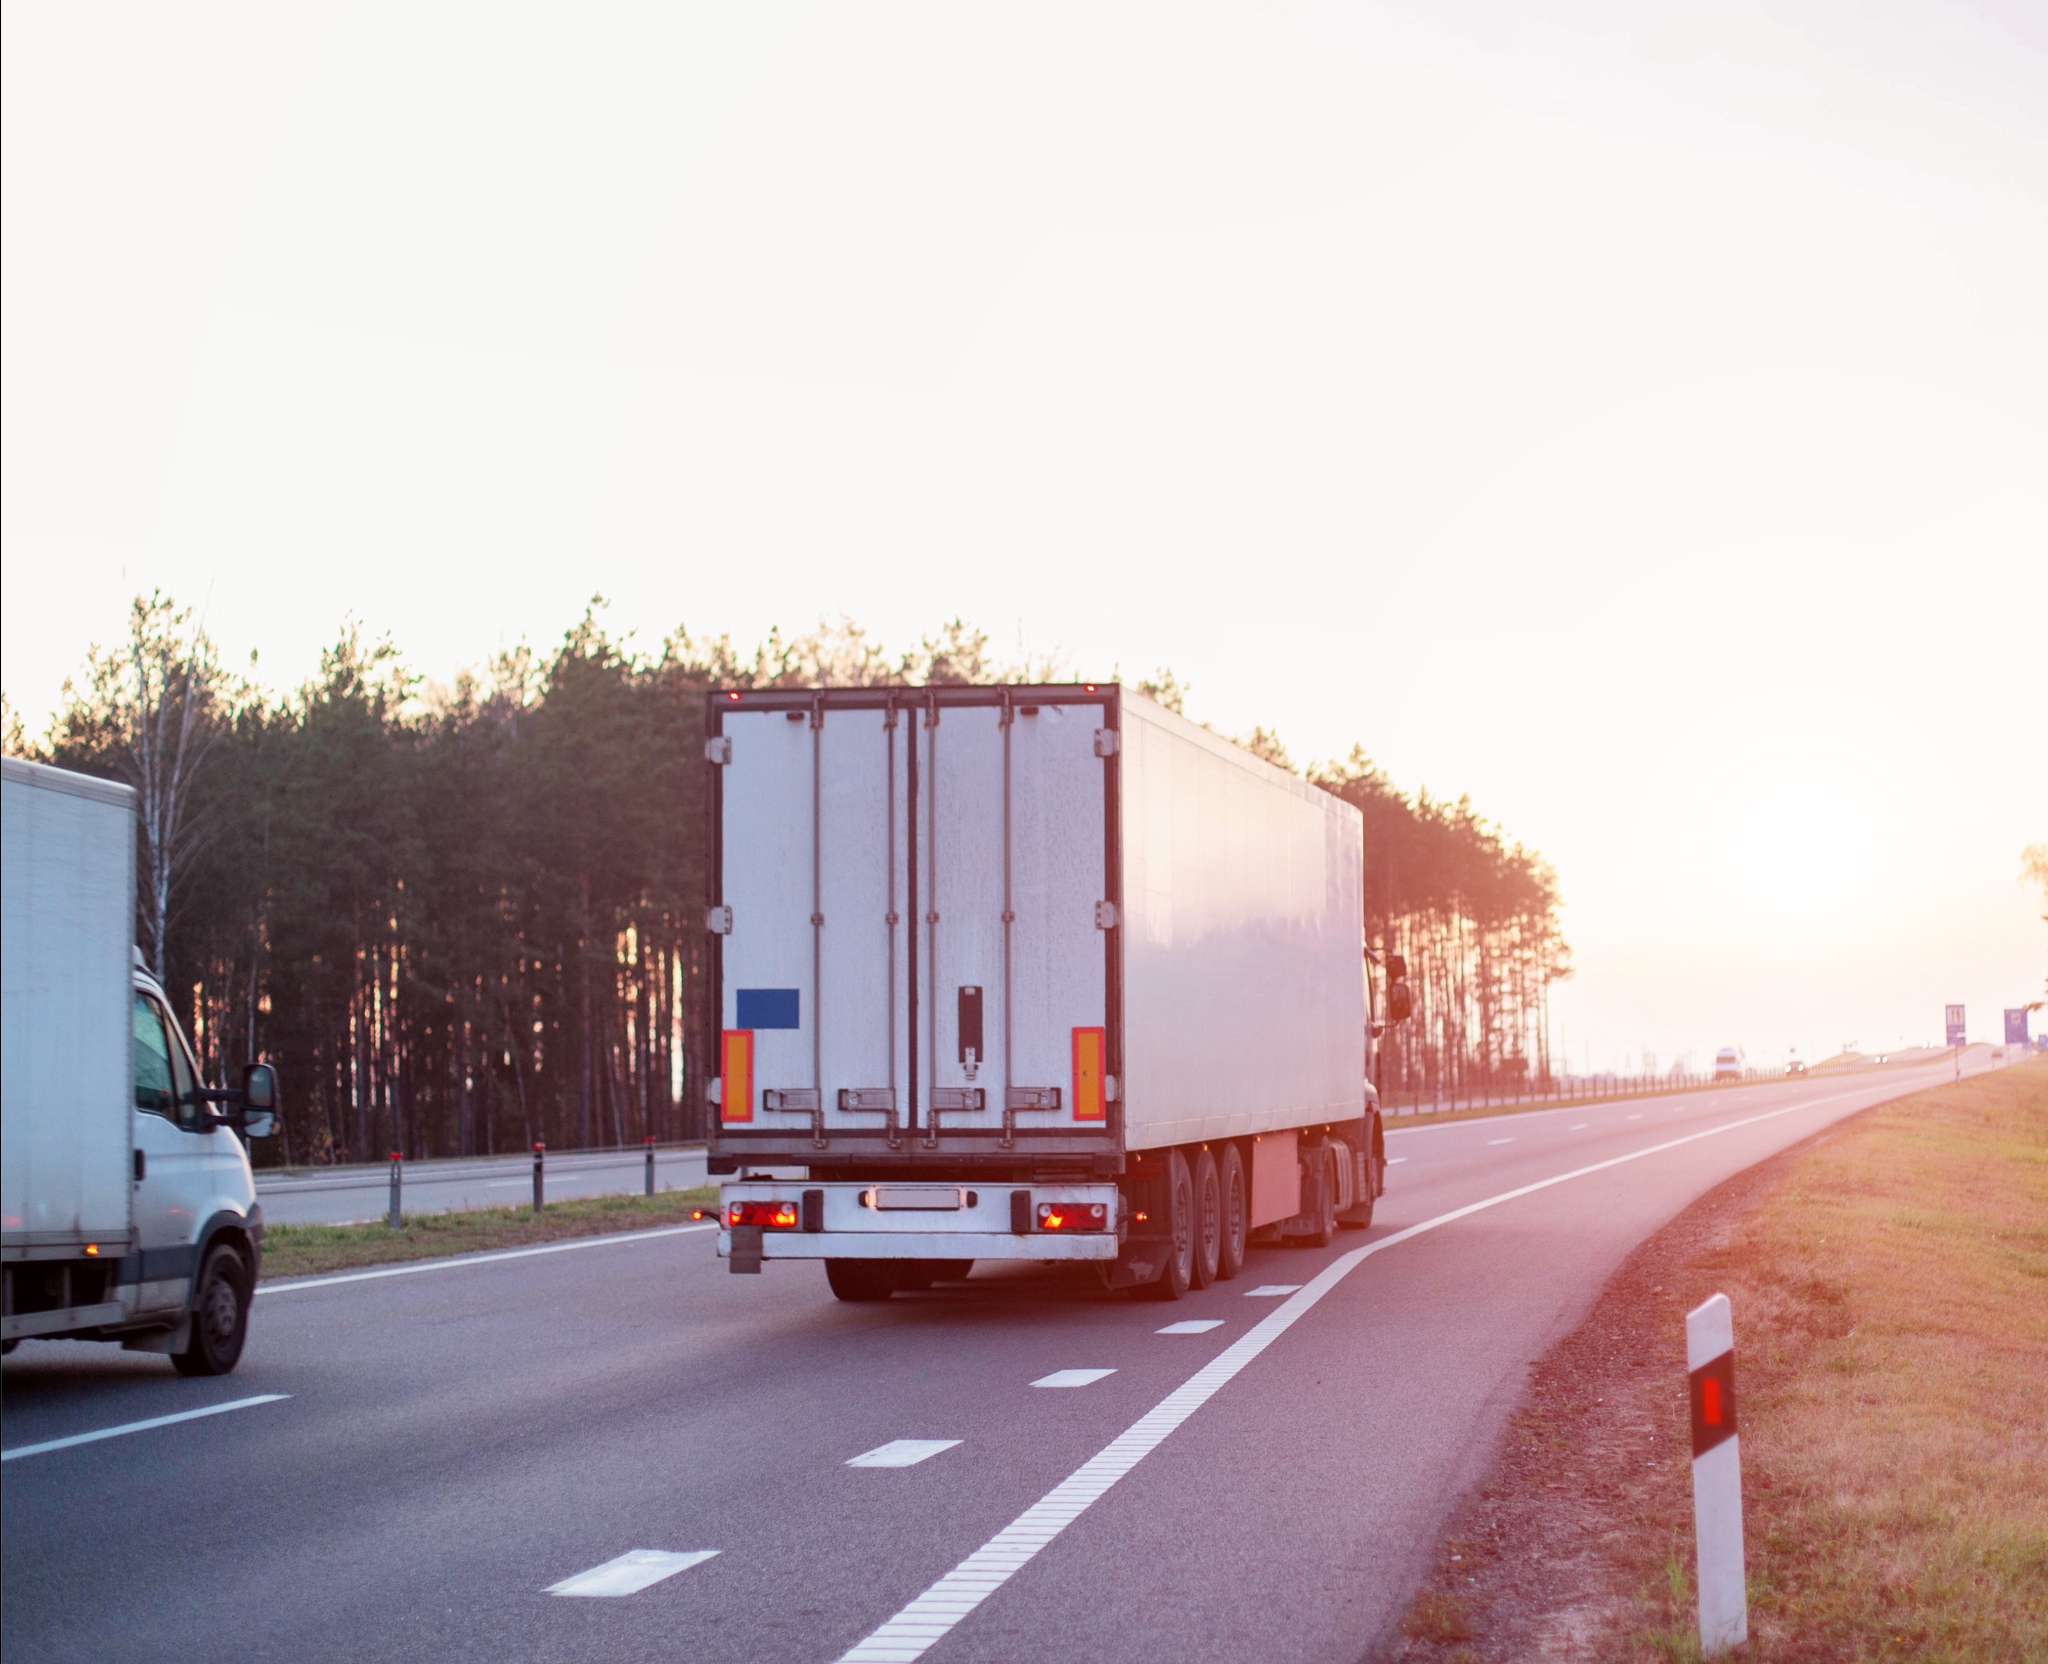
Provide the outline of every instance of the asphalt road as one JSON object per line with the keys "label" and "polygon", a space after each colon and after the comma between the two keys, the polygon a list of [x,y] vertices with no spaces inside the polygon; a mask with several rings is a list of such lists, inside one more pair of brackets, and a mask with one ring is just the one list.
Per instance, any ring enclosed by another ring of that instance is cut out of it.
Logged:
{"label": "asphalt road", "polygon": [[[385,1219],[388,1213],[389,1171],[387,1164],[257,1176],[257,1191],[267,1224],[338,1224]],[[531,1153],[507,1157],[407,1163],[403,1169],[401,1207],[409,1215],[529,1203],[532,1194]],[[644,1149],[550,1154],[545,1161],[545,1196],[550,1201],[600,1195],[641,1193],[644,1185]],[[705,1151],[701,1148],[657,1149],[656,1189],[687,1189],[706,1184]]]}
{"label": "asphalt road", "polygon": [[[1087,1274],[1003,1269],[877,1308],[834,1303],[820,1267],[772,1264],[758,1278],[728,1275],[704,1226],[433,1269],[274,1284],[260,1296],[244,1365],[225,1381],[183,1381],[160,1358],[71,1343],[26,1342],[3,1366],[6,1463],[0,1493],[0,1646],[8,1660],[365,1659],[816,1661],[928,1655],[932,1660],[1357,1660],[1387,1635],[1426,1568],[1450,1508],[1480,1473],[1532,1362],[1576,1322],[1628,1250],[1720,1180],[1867,1105],[1950,1078],[1945,1066],[1396,1130],[1379,1222],[1325,1250],[1259,1250],[1241,1278],[1171,1305],[1104,1295]],[[559,1598],[544,1591],[634,1550],[717,1553],[619,1598]],[[28,1455],[32,1445],[267,1393],[286,1396],[200,1419]],[[850,1460],[900,1440],[959,1441],[909,1466],[849,1466]],[[1112,1371],[1075,1387],[1033,1386],[1061,1370]]]}

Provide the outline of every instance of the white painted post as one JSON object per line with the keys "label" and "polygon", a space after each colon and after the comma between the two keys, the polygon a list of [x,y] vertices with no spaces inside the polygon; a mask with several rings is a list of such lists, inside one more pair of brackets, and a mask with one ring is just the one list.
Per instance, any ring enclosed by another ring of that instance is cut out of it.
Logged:
{"label": "white painted post", "polygon": [[1708,1657],[1747,1640],[1747,1621],[1739,1445],[1734,1394],[1732,1307],[1725,1294],[1716,1294],[1686,1317],[1690,1392],[1700,1633],[1702,1653]]}

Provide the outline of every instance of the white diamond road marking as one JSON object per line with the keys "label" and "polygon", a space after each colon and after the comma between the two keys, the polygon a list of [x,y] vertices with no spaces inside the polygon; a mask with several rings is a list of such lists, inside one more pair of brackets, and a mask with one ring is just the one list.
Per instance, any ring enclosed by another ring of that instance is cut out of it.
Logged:
{"label": "white diamond road marking", "polygon": [[846,1466],[866,1468],[901,1468],[915,1465],[960,1444],[959,1439],[899,1439],[847,1460]]}
{"label": "white diamond road marking", "polygon": [[1047,1388],[1076,1388],[1090,1384],[1117,1372],[1112,1368],[1073,1368],[1059,1371],[1029,1383],[1034,1387]]}
{"label": "white diamond road marking", "polygon": [[1851,1092],[1760,1113],[1523,1185],[1423,1221],[1344,1254],[1320,1272],[1310,1285],[1218,1355],[998,1533],[844,1654],[836,1664],[913,1664],[1003,1585],[1362,1262],[1397,1245],[1487,1209],[1593,1174],[1726,1132],[1859,1095]]}
{"label": "white diamond road marking", "polygon": [[1173,1323],[1160,1329],[1156,1332],[1163,1335],[1185,1335],[1205,1333],[1221,1326],[1223,1319],[1191,1319]]}
{"label": "white diamond road marking", "polygon": [[1303,1285],[1280,1285],[1268,1284],[1246,1291],[1246,1297],[1256,1298],[1284,1296],[1297,1292]]}
{"label": "white diamond road marking", "polygon": [[1506,1144],[1514,1141],[1512,1137],[1503,1137],[1494,1139],[1488,1141],[1490,1145],[1494,1146]]}
{"label": "white diamond road marking", "polygon": [[636,1548],[601,1565],[548,1587],[544,1592],[558,1596],[581,1597],[622,1597],[639,1592],[658,1582],[717,1556],[718,1550],[674,1552]]}

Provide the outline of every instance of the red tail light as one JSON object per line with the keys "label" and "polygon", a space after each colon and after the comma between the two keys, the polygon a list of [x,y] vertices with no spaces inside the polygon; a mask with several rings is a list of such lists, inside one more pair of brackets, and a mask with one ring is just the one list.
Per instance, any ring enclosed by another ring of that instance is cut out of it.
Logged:
{"label": "red tail light", "polygon": [[1105,1203],[1041,1203],[1036,1206],[1037,1228],[1044,1231],[1100,1231],[1107,1227],[1107,1208]]}
{"label": "red tail light", "polygon": [[743,1200],[730,1203],[727,1212],[728,1226],[759,1226],[772,1229],[797,1229],[799,1225],[798,1204],[794,1201],[777,1200],[773,1201]]}

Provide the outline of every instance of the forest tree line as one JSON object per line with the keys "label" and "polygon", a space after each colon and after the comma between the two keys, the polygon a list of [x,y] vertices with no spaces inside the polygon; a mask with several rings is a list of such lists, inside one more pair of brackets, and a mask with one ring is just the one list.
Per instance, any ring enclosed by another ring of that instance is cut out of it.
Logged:
{"label": "forest tree line", "polygon": [[[711,688],[1066,680],[1053,662],[999,663],[984,634],[957,621],[905,654],[889,654],[851,622],[766,641],[750,653],[679,630],[646,652],[606,632],[597,603],[544,659],[522,645],[440,687],[408,671],[393,648],[345,628],[306,684],[281,698],[227,665],[187,612],[158,594],[135,600],[125,643],[91,652],[39,743],[6,719],[6,750],[137,788],[137,942],[215,1079],[258,1057],[278,1066],[286,1091],[279,1133],[258,1156],[289,1164],[474,1154],[702,1137],[708,1060],[705,698]],[[1398,790],[1359,751],[1306,777],[1365,814],[1367,941],[1407,956],[1417,1016],[1389,1034],[1383,1087],[1398,1092],[1526,1081],[1547,1076],[1547,990],[1568,971],[1553,872],[1470,810]],[[1136,685],[1178,711],[1185,689],[1164,672]],[[1291,768],[1279,739],[1260,728],[1241,743]]]}

